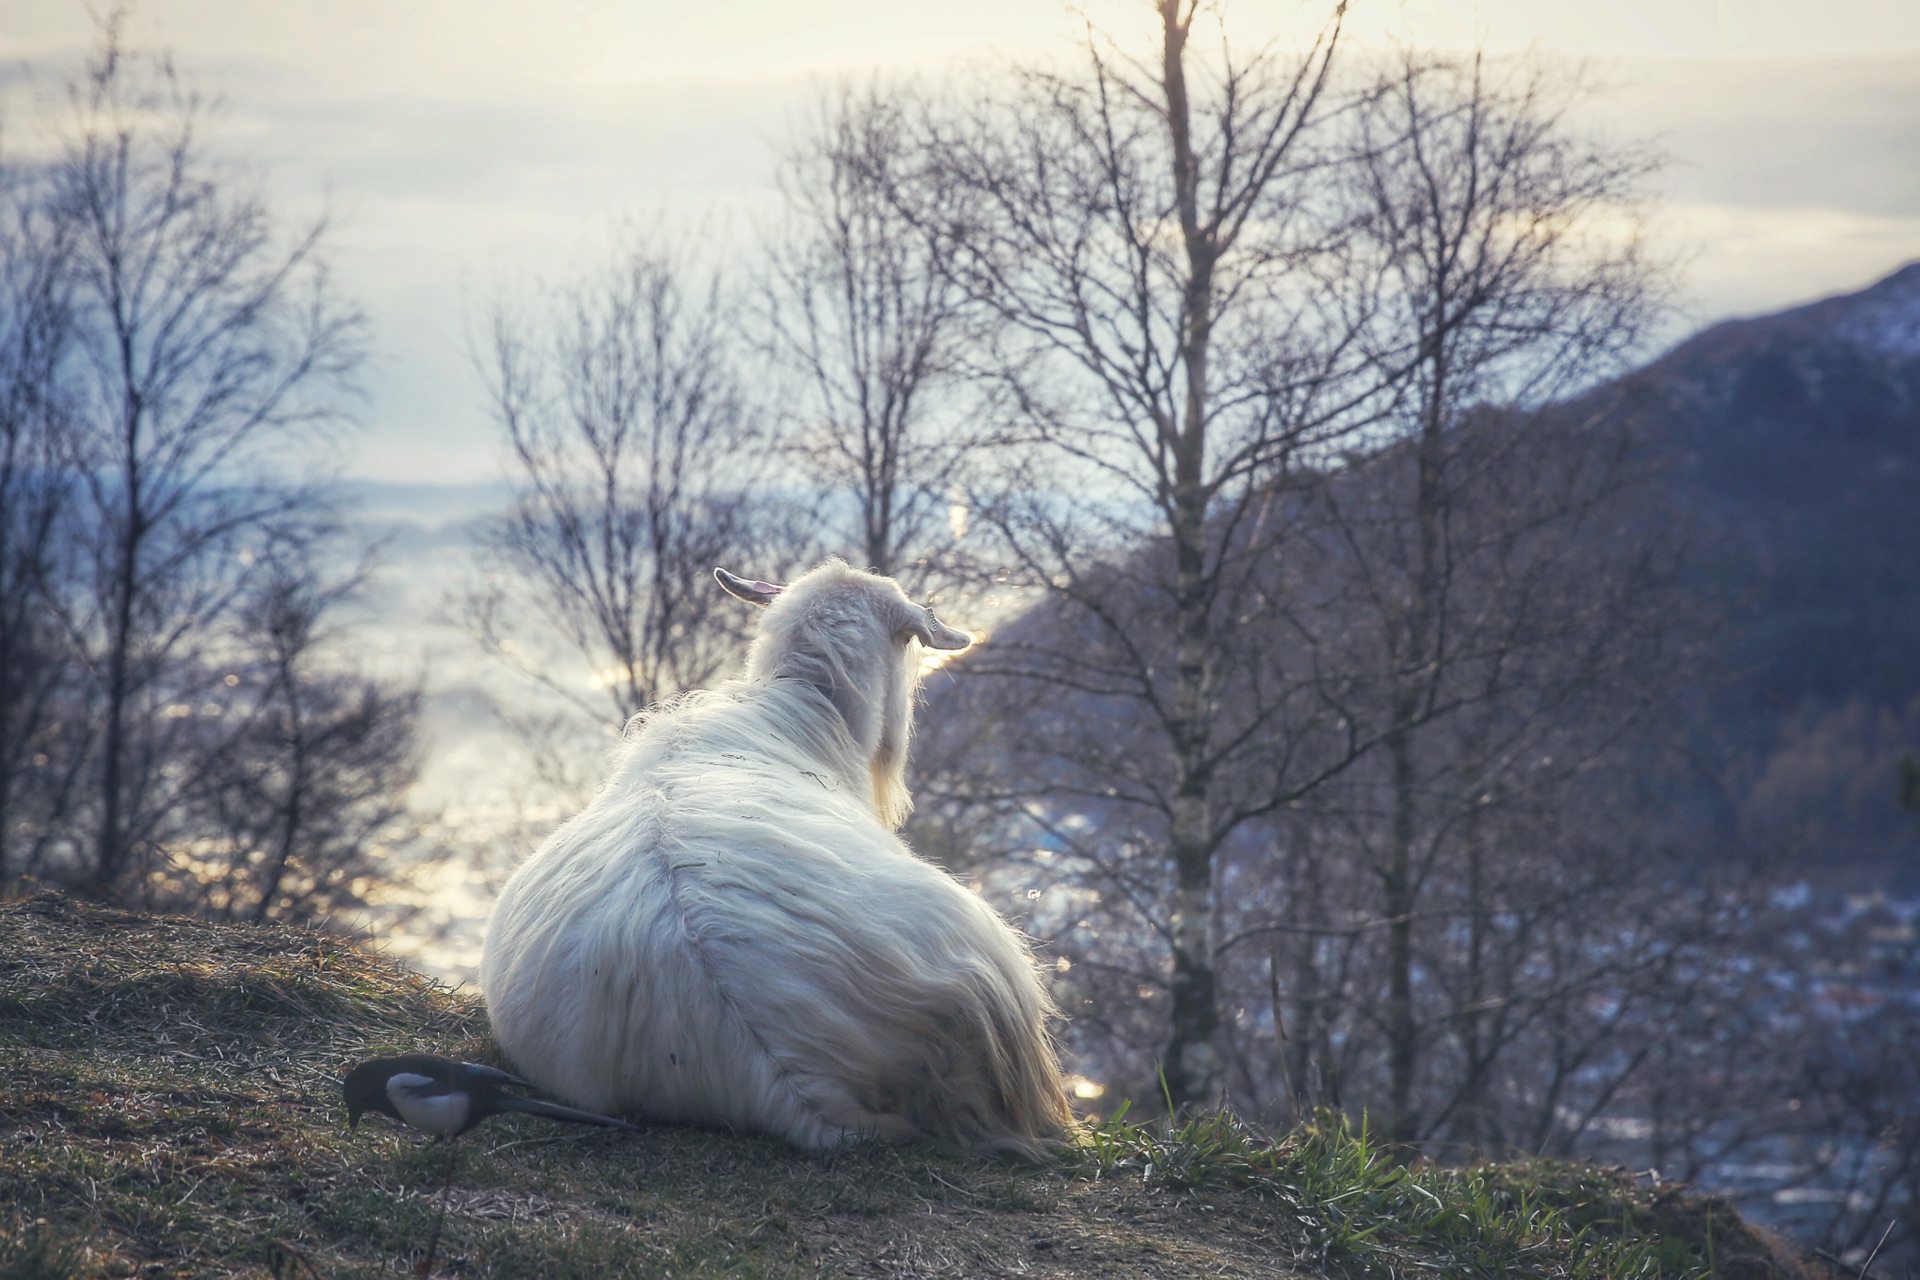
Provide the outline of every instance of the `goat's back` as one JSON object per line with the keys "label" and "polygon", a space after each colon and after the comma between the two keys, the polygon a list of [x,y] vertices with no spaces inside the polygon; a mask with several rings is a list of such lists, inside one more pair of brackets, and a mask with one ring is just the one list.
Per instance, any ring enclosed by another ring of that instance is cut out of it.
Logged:
{"label": "goat's back", "polygon": [[806,733],[766,734],[769,715],[791,730],[792,711],[764,688],[747,687],[659,714],[643,727],[612,781],[583,813],[556,832],[507,884],[489,929],[482,976],[497,1041],[516,1067],[543,1086],[585,1108],[772,1132],[808,1149],[832,1146],[856,1136],[931,1138],[1035,1151],[1069,1122],[1045,1021],[1050,1008],[1023,941],[977,896],[917,857],[877,822],[858,788],[870,785],[855,759],[808,744]]}

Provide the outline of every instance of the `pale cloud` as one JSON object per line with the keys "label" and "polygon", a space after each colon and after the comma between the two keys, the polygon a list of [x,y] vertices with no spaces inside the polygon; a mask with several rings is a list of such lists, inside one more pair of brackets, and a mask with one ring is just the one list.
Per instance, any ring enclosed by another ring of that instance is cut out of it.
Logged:
{"label": "pale cloud", "polygon": [[[1081,29],[1076,10],[1106,29],[1147,33],[1151,10],[1138,0],[1093,0],[1075,9],[1042,0],[975,0],[967,5],[871,0],[805,6],[749,0],[705,4],[564,0],[534,9],[493,0],[144,0],[132,22],[135,42],[172,47],[183,70],[229,103],[221,144],[261,166],[277,206],[295,218],[332,210],[337,281],[374,319],[379,356],[352,470],[370,477],[488,479],[497,460],[465,338],[483,301],[511,282],[567,274],[599,259],[622,226],[696,225],[741,246],[772,199],[772,157],[825,72],[873,67],[929,78],[960,58],[1061,55]],[[1824,5],[1816,22],[1796,0],[1621,0],[1593,7],[1543,0],[1376,0],[1355,6],[1349,32],[1357,40],[1596,56],[1615,89],[1588,119],[1617,138],[1659,137],[1676,159],[1660,182],[1670,204],[1654,225],[1659,248],[1689,261],[1683,314],[1692,322],[1773,308],[1867,283],[1920,254],[1920,4],[1856,0]],[[79,61],[93,32],[79,0],[0,0],[0,63],[37,62],[43,90]],[[1227,2],[1223,8],[1236,39],[1303,42],[1324,23],[1325,5]],[[9,93],[6,144],[14,156],[32,147],[33,113]]]}
{"label": "pale cloud", "polygon": [[1662,213],[1662,228],[1673,243],[1685,246],[1689,254],[1685,311],[1696,324],[1733,315],[1761,313],[1819,296],[1855,291],[1920,258],[1920,215],[1887,216],[1820,207],[1763,208],[1741,205],[1675,203]]}
{"label": "pale cloud", "polygon": [[1656,138],[1673,153],[1675,161],[1664,181],[1675,198],[1761,207],[1830,207],[1889,215],[1920,214],[1920,52],[1848,56],[1722,60],[1634,59],[1600,64],[1599,69],[1616,87],[1598,100],[1599,113],[1616,136]]}
{"label": "pale cloud", "polygon": [[1486,47],[1502,51],[1543,48],[1580,56],[1706,59],[1920,52],[1920,7],[1907,0],[1829,0],[1815,7],[1802,0],[1616,0],[1586,4],[1557,0],[1376,0],[1352,6],[1349,28],[1359,40],[1391,39],[1433,47]]}

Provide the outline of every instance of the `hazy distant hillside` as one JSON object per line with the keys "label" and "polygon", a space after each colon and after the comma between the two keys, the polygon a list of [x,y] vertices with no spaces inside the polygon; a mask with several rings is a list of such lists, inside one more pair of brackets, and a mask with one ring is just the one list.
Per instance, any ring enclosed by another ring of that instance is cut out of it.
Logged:
{"label": "hazy distant hillside", "polygon": [[1827,300],[1771,316],[1719,324],[1682,344],[1648,370],[1665,404],[1668,430],[1683,459],[1678,489],[1728,541],[1721,567],[1763,591],[1746,616],[1764,625],[1743,637],[1762,666],[1754,693],[1768,705],[1790,704],[1805,696],[1905,701],[1920,692],[1920,264],[1914,264],[1860,294]]}
{"label": "hazy distant hillside", "polygon": [[[1725,322],[1697,334],[1619,384],[1644,436],[1667,461],[1668,494],[1691,532],[1686,583],[1702,607],[1700,678],[1684,699],[1680,752],[1689,765],[1654,764],[1668,839],[1678,852],[1806,869],[1849,869],[1853,881],[1875,886],[1920,875],[1920,823],[1896,805],[1896,762],[1902,749],[1920,750],[1920,267],[1917,262],[1865,291],[1768,316]],[[953,712],[954,725],[925,728],[922,758],[941,751],[943,728],[965,739],[974,731],[957,689],[934,688],[929,702]],[[1003,640],[1051,633],[1065,625],[1049,606],[997,631]]]}
{"label": "hazy distant hillside", "polygon": [[1920,867],[1920,827],[1893,805],[1894,760],[1902,746],[1920,748],[1920,264],[1912,264],[1863,292],[1712,327],[1681,344],[1638,376],[1645,425],[1675,454],[1674,496],[1698,518],[1697,570],[1702,588],[1723,592],[1731,614],[1713,638],[1720,685],[1708,691],[1695,740],[1703,770],[1719,785],[1718,826],[1742,851],[1792,851],[1796,861],[1866,863],[1888,870]]}

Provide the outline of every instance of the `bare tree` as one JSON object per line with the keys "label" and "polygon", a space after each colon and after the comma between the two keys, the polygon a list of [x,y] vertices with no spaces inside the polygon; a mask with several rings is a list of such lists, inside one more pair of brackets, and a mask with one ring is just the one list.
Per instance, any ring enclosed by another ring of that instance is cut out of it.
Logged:
{"label": "bare tree", "polygon": [[[622,252],[608,270],[553,293],[546,313],[532,317],[496,307],[482,364],[495,417],[509,445],[516,496],[512,510],[488,535],[491,584],[471,601],[471,616],[482,644],[550,692],[575,714],[616,726],[655,701],[711,681],[741,643],[743,622],[710,581],[717,563],[766,564],[761,549],[779,544],[780,501],[765,485],[764,440],[750,421],[733,365],[735,344],[716,281],[690,291],[682,262],[635,246]],[[551,662],[538,646],[555,634],[587,670]]]}
{"label": "bare tree", "polygon": [[1362,307],[1338,286],[1336,237],[1315,192],[1329,177],[1321,140],[1341,11],[1305,55],[1196,53],[1190,42],[1203,5],[1162,0],[1156,55],[1140,62],[1091,35],[1084,75],[1024,72],[1006,95],[927,126],[927,173],[905,195],[919,224],[943,236],[941,258],[992,324],[977,358],[1014,420],[995,475],[974,484],[972,507],[1003,544],[1008,590],[1048,595],[1067,616],[1059,642],[1002,631],[970,668],[1023,680],[1032,700],[1051,690],[1107,706],[1092,715],[1132,725],[1126,733],[1074,732],[1050,749],[1044,736],[1021,735],[1027,759],[1046,754],[1055,765],[1035,770],[1026,809],[1084,804],[1129,810],[1137,837],[1103,855],[1154,898],[1170,1003],[1160,1057],[1176,1104],[1216,1097],[1220,1079],[1213,944],[1216,855],[1235,830],[1338,768],[1358,744],[1331,740],[1319,754],[1272,752],[1275,722],[1314,720],[1309,669],[1273,670],[1231,694],[1234,670],[1282,627],[1257,581],[1290,521],[1283,485],[1294,466],[1348,432],[1371,391],[1354,340]]}
{"label": "bare tree", "polygon": [[[1565,101],[1536,69],[1495,78],[1483,61],[1407,57],[1390,70],[1356,116],[1356,257],[1377,263],[1383,284],[1368,347],[1382,368],[1407,371],[1402,395],[1380,426],[1397,441],[1372,464],[1397,474],[1366,484],[1325,488],[1351,557],[1355,602],[1385,675],[1384,706],[1367,714],[1383,746],[1385,827],[1374,864],[1388,938],[1386,1011],[1389,1134],[1404,1143],[1419,1133],[1414,1094],[1422,1032],[1415,1011],[1415,925],[1425,885],[1452,832],[1477,860],[1486,798],[1539,787],[1526,762],[1552,758],[1533,735],[1557,736],[1580,698],[1596,720],[1595,690],[1629,675],[1639,694],[1657,686],[1648,639],[1661,629],[1650,604],[1662,561],[1652,540],[1592,555],[1645,477],[1627,438],[1564,412],[1472,423],[1482,405],[1524,414],[1619,370],[1642,341],[1653,308],[1655,276],[1630,229],[1648,161],[1640,152],[1592,145],[1565,127]],[[1422,753],[1421,733],[1446,736],[1446,749]],[[1473,860],[1466,877],[1484,886],[1486,867]],[[1475,906],[1474,931],[1500,909]],[[1463,1023],[1470,1041],[1484,1023],[1471,1015]],[[1561,756],[1562,775],[1580,764]]]}
{"label": "bare tree", "polygon": [[97,691],[99,732],[89,876],[94,891],[109,892],[158,847],[171,806],[169,754],[184,731],[169,708],[192,704],[202,665],[196,648],[242,600],[259,540],[276,524],[301,521],[312,506],[311,494],[273,470],[292,461],[286,454],[337,420],[360,353],[360,317],[332,302],[320,256],[324,222],[281,242],[271,213],[242,176],[212,157],[201,137],[210,113],[165,60],[131,52],[123,42],[124,11],[106,18],[99,48],[69,92],[64,133],[50,176],[50,213],[64,227],[79,354],[73,377],[76,473],[82,478],[77,525],[88,581],[62,604],[61,617]]}
{"label": "bare tree", "polygon": [[222,915],[309,920],[358,901],[369,883],[388,877],[386,838],[403,834],[418,693],[347,675],[321,661],[329,614],[352,584],[324,585],[336,530],[323,494],[288,474],[340,413],[359,352],[359,318],[328,301],[316,225],[285,243],[243,174],[215,160],[200,137],[211,116],[165,60],[127,50],[119,11],[104,20],[99,50],[67,94],[47,163],[28,178],[10,170],[0,240],[0,799],[0,870]]}
{"label": "bare tree", "polygon": [[0,888],[37,861],[37,852],[55,837],[83,754],[75,718],[66,715],[76,674],[48,605],[61,591],[62,570],[71,567],[61,553],[62,518],[75,497],[66,477],[69,423],[60,373],[73,340],[69,285],[60,267],[66,256],[65,227],[45,215],[44,192],[29,170],[10,164],[0,167]]}
{"label": "bare tree", "polygon": [[183,788],[200,837],[174,853],[155,896],[225,919],[310,921],[365,905],[364,885],[395,878],[395,865],[415,826],[403,797],[417,773],[420,691],[355,674],[335,654],[340,642],[329,621],[363,582],[363,572],[326,583],[308,546],[282,541],[265,550],[266,572],[256,575],[233,620],[234,648],[218,687],[220,701],[196,717],[205,735],[193,776]]}
{"label": "bare tree", "polygon": [[[1334,1061],[1294,1063],[1370,1099],[1404,1140],[1420,1133],[1415,1097],[1422,1049],[1441,1037],[1464,1062],[1465,1095],[1433,1104],[1452,1124],[1487,1115],[1491,1073],[1524,1022],[1488,983],[1559,937],[1574,893],[1515,861],[1558,811],[1542,789],[1589,772],[1618,735],[1600,704],[1639,677],[1623,707],[1644,706],[1658,560],[1645,541],[1599,553],[1645,470],[1627,438],[1591,421],[1597,407],[1549,415],[1542,408],[1614,369],[1643,333],[1653,275],[1632,244],[1602,233],[1633,208],[1643,157],[1585,144],[1567,131],[1540,78],[1493,84],[1475,63],[1406,61],[1350,99],[1327,88],[1338,21],[1303,61],[1190,54],[1191,8],[1163,5],[1161,58],[1144,67],[1096,43],[1085,79],[1030,74],[1002,108],[928,126],[940,200],[918,206],[977,303],[997,319],[991,365],[1025,432],[1013,479],[976,497],[1022,584],[1055,601],[999,635],[965,670],[1023,683],[1023,708],[1000,706],[1004,832],[1097,883],[1100,943],[1061,957],[1137,1012],[1108,1022],[1136,1043],[1155,1018],[1167,1032],[1159,1055],[1176,1103],[1218,1095],[1224,1052],[1243,1053],[1244,1039],[1221,1035],[1221,1009],[1263,1010],[1277,1040],[1286,1001],[1262,998],[1269,981],[1298,978],[1325,1014],[1377,976],[1379,1024],[1364,1037],[1322,1020],[1324,1042],[1384,1044],[1386,1088]],[[1272,881],[1271,840],[1296,839],[1316,820],[1314,865],[1289,857],[1338,918],[1326,933],[1254,887]],[[1479,931],[1454,969],[1456,1005],[1431,1024],[1415,1013],[1421,919],[1436,940]],[[1277,951],[1256,983],[1234,948],[1290,936],[1315,959],[1295,975]],[[1223,873],[1241,887],[1225,911],[1215,895]],[[1524,905],[1532,925],[1494,937]],[[1261,1095],[1252,1062],[1234,1086]],[[1559,769],[1522,773],[1560,749]],[[1140,955],[1170,957],[1160,975]]]}
{"label": "bare tree", "polygon": [[965,426],[960,370],[965,298],[959,286],[938,266],[934,240],[905,216],[894,198],[915,158],[908,97],[903,93],[844,83],[820,96],[811,128],[787,152],[779,178],[788,216],[772,246],[764,296],[773,352],[798,371],[804,399],[789,411],[797,421],[792,450],[830,491],[850,497],[858,518],[850,536],[834,535],[874,570],[919,586],[936,533],[947,520],[962,460],[978,433]]}
{"label": "bare tree", "polygon": [[[1632,241],[1607,238],[1630,220],[1642,159],[1569,137],[1538,78],[1491,84],[1478,64],[1403,60],[1339,124],[1354,157],[1328,183],[1350,201],[1340,265],[1367,283],[1362,345],[1388,397],[1337,461],[1273,497],[1291,532],[1256,580],[1275,605],[1256,615],[1286,622],[1261,640],[1268,668],[1221,654],[1223,704],[1249,706],[1271,697],[1287,664],[1319,674],[1312,692],[1365,749],[1270,813],[1219,856],[1238,887],[1212,948],[1221,1006],[1250,1011],[1229,1042],[1234,1092],[1249,1103],[1365,1107],[1402,1143],[1432,1138],[1487,1147],[1553,1140],[1574,1079],[1605,1077],[1647,992],[1669,984],[1684,923],[1656,910],[1659,890],[1646,875],[1646,832],[1603,811],[1631,808],[1617,787],[1627,736],[1674,674],[1663,642],[1680,618],[1667,591],[1676,544],[1649,498],[1650,463],[1603,397],[1556,403],[1618,368],[1642,331],[1655,281]],[[1275,716],[1255,741],[1280,759],[1312,745],[1299,720]],[[1100,737],[1123,753],[1140,749],[1103,725]],[[1623,926],[1656,919],[1674,927],[1654,932]]]}

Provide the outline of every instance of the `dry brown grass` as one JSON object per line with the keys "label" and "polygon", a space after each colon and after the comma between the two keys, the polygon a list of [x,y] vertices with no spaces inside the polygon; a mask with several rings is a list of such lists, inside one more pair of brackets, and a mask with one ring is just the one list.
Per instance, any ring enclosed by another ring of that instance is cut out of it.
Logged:
{"label": "dry brown grass", "polygon": [[[325,1278],[400,1273],[427,1240],[441,1165],[438,1147],[375,1120],[350,1135],[339,1102],[339,1079],[353,1062],[377,1054],[420,1049],[490,1061],[481,1006],[325,934],[141,916],[45,895],[0,906],[0,1275],[263,1276],[274,1241],[300,1251]],[[765,1140],[672,1128],[637,1137],[568,1130],[525,1117],[500,1117],[464,1139],[438,1270],[462,1276],[1270,1276],[1285,1270],[1283,1205],[1259,1197],[1162,1194],[1133,1179],[1104,1180],[919,1151],[861,1148],[822,1160]]]}
{"label": "dry brown grass", "polygon": [[[492,1061],[481,1006],[332,936],[137,915],[47,895],[0,905],[0,1280],[77,1276],[303,1276],[403,1275],[423,1250],[435,1208],[442,1149],[376,1120],[346,1131],[338,1084],[349,1065],[371,1055],[420,1049]],[[437,1270],[462,1277],[1266,1277],[1333,1273],[1597,1275],[1637,1258],[1647,1277],[1699,1274],[1697,1246],[1634,1236],[1625,1252],[1558,1247],[1556,1218],[1519,1220],[1483,1179],[1484,1221],[1465,1216],[1429,1241],[1425,1228],[1351,1212],[1401,1215],[1449,1184],[1439,1172],[1415,1190],[1339,1135],[1266,1146],[1233,1125],[1175,1133],[1119,1124],[1085,1153],[1047,1169],[915,1150],[862,1147],[822,1159],[761,1139],[666,1127],[641,1136],[574,1130],[515,1115],[492,1120],[464,1140]],[[1588,1172],[1549,1178],[1523,1200],[1610,1184]],[[1719,1225],[1722,1257],[1747,1241],[1736,1219]],[[1506,1272],[1506,1258],[1540,1263]]]}

